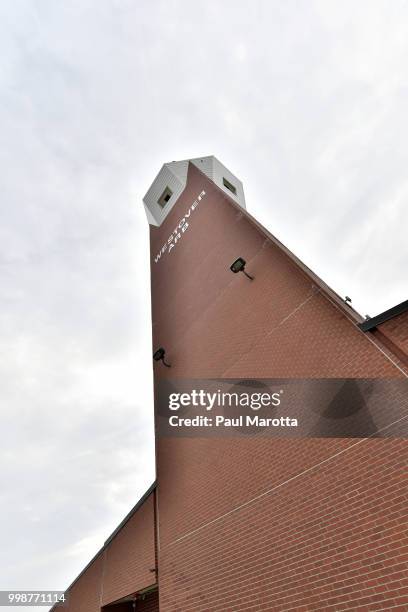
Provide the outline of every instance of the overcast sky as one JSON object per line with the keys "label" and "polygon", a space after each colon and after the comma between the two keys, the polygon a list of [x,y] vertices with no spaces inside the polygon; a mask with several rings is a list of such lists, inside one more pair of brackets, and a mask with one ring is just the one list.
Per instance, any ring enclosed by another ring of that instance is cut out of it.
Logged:
{"label": "overcast sky", "polygon": [[1,223],[0,228],[0,427],[0,510],[1,514],[0,589],[62,589],[71,582],[153,480],[152,399],[148,228],[141,200],[163,162],[213,154],[244,182],[248,210],[340,294],[350,296],[359,312],[375,315],[407,298],[408,162],[408,1],[272,0],[258,1],[2,0],[0,6]]}

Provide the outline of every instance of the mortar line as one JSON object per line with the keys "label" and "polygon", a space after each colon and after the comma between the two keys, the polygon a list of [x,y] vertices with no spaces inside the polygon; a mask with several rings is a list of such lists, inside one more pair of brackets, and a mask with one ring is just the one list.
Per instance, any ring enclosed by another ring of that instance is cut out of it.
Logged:
{"label": "mortar line", "polygon": [[321,466],[351,449],[401,421],[408,418],[408,414],[407,414],[386,426],[378,430],[366,438],[359,439],[356,443],[352,444],[346,448],[341,450],[318,463],[295,475],[283,482],[279,483],[270,489],[256,496],[225,513],[206,523],[169,543],[169,546],[177,543],[211,525],[236,512],[259,500],[285,485]]}

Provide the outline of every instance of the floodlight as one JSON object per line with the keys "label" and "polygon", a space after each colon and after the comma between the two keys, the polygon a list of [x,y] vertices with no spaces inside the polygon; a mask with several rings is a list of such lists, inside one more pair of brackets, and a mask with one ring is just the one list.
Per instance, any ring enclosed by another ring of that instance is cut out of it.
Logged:
{"label": "floodlight", "polygon": [[230,269],[233,273],[237,273],[242,272],[246,277],[252,281],[254,278],[245,271],[245,269],[246,261],[241,257],[239,257],[231,264]]}
{"label": "floodlight", "polygon": [[165,356],[165,349],[161,347],[155,351],[153,355],[153,359],[156,361],[162,361],[165,366],[167,367],[171,367],[171,365],[167,363],[166,362],[164,358]]}

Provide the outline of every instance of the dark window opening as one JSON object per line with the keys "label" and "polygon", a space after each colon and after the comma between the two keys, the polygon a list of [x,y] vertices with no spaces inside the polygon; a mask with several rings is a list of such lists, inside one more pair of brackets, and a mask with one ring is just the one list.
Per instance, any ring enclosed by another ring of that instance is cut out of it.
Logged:
{"label": "dark window opening", "polygon": [[158,201],[158,204],[163,208],[167,203],[170,199],[173,194],[173,193],[169,187],[166,187],[166,188],[160,197]]}
{"label": "dark window opening", "polygon": [[223,178],[223,182],[224,186],[228,189],[235,195],[236,195],[237,191],[236,187],[232,184],[224,177]]}

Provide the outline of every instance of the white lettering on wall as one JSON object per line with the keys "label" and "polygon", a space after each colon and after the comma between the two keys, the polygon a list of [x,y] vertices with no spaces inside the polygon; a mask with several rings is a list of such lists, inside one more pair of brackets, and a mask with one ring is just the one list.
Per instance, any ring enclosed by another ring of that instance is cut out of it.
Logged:
{"label": "white lettering on wall", "polygon": [[166,252],[170,253],[171,251],[176,245],[187,230],[189,226],[189,219],[192,213],[197,207],[202,199],[207,193],[203,190],[194,201],[187,211],[183,217],[179,222],[167,240],[163,245],[158,253],[155,258],[155,263],[157,263]]}

